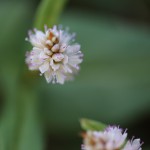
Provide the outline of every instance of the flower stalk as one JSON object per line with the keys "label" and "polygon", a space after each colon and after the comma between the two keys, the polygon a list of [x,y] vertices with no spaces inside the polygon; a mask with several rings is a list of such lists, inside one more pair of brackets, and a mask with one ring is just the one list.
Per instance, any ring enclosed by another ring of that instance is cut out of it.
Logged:
{"label": "flower stalk", "polygon": [[58,19],[61,14],[64,7],[67,1],[68,0],[42,0],[38,8],[36,13],[34,22],[33,26],[38,29],[42,30],[44,25],[46,24],[48,27],[52,27],[53,25],[57,23]]}

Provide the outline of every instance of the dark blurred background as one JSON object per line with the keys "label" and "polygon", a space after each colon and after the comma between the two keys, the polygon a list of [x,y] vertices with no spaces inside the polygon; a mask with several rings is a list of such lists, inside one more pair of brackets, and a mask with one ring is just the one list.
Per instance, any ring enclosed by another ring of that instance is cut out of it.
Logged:
{"label": "dark blurred background", "polygon": [[[0,76],[0,94],[1,132],[12,134],[20,134],[24,124],[22,113],[26,112],[32,108],[23,109],[26,102],[21,99],[33,99],[30,95],[26,96],[26,92],[19,91],[21,86],[26,91],[29,85],[28,80],[32,80],[35,85],[33,92],[36,93],[37,99],[34,105],[38,110],[35,116],[38,114],[42,128],[35,130],[31,139],[37,138],[37,130],[44,130],[43,141],[45,150],[65,150],[69,149],[76,150],[80,148],[82,141],[79,135],[80,131],[79,119],[84,117],[98,120],[107,124],[116,124],[128,129],[129,137],[132,138],[132,135],[144,141],[143,150],[150,150],[149,130],[150,124],[150,0],[124,0],[120,1],[114,0],[69,0],[60,18],[59,23],[64,25],[70,27],[70,31],[77,32],[77,40],[81,45],[84,56],[84,60],[81,66],[80,73],[76,76],[75,81],[66,83],[65,85],[48,85],[43,77],[36,78],[37,74],[27,76],[25,81],[23,73],[24,69],[27,75],[29,72],[24,62],[25,57],[25,53],[29,45],[23,40],[27,35],[28,29],[31,29],[37,7],[40,1],[32,0],[0,0],[0,67],[1,71]],[[25,120],[27,124],[26,130],[23,133],[31,129],[33,118]],[[19,141],[19,136],[13,135],[8,135],[9,141],[13,137]],[[29,138],[25,133],[24,141]],[[28,150],[22,146],[19,150]],[[17,127],[20,121],[23,122],[21,126]],[[27,105],[32,106],[29,100]],[[32,144],[38,144],[33,142]],[[11,129],[13,124],[13,129]]]}

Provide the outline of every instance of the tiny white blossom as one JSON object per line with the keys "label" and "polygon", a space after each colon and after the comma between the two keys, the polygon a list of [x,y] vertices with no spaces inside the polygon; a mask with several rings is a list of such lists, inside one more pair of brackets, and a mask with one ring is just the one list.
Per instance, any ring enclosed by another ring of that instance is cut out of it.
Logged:
{"label": "tiny white blossom", "polygon": [[122,129],[118,128],[119,127],[111,126],[113,127],[109,126],[111,127],[106,128],[106,130],[102,131],[88,131],[85,136],[84,141],[84,145],[82,147],[83,150],[118,150],[125,142],[127,135],[127,133],[125,132],[123,133]]}
{"label": "tiny white blossom", "polygon": [[105,129],[104,134],[108,141],[109,141],[106,145],[106,149],[116,149],[120,147],[124,144],[126,137],[127,139],[127,135],[126,130],[124,133],[123,130],[120,128],[115,126],[113,127],[109,126],[111,127],[106,128],[106,131]]}
{"label": "tiny white blossom", "polygon": [[135,140],[128,141],[123,149],[124,150],[142,150],[141,145],[143,144],[140,143],[140,139],[133,139]]}
{"label": "tiny white blossom", "polygon": [[80,50],[80,46],[78,43],[74,43],[75,39],[75,35],[74,34],[70,34],[67,30],[63,30],[56,26],[52,28],[47,28],[45,25],[45,32],[40,31],[36,29],[34,29],[34,34],[31,30],[29,33],[29,38],[26,39],[31,43],[33,47],[31,51],[26,53],[26,62],[30,70],[39,70],[42,76],[43,73],[48,83],[52,82],[53,83],[58,83],[62,84],[67,80],[68,80],[72,79],[74,74],[79,70],[79,65],[82,61],[82,57],[83,55]]}

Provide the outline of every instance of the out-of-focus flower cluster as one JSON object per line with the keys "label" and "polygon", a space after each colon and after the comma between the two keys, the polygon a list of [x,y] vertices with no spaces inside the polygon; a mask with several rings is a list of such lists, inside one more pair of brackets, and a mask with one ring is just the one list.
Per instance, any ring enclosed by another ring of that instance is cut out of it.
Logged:
{"label": "out-of-focus flower cluster", "polygon": [[124,131],[118,127],[114,126],[110,126],[103,131],[88,131],[84,134],[83,135],[83,141],[82,150],[142,150],[141,145],[140,139],[137,139],[127,140],[127,135],[126,131],[122,132]]}
{"label": "out-of-focus flower cluster", "polygon": [[82,57],[83,55],[80,50],[80,45],[76,43],[74,43],[75,39],[75,34],[70,34],[67,30],[63,30],[55,25],[53,28],[47,28],[45,25],[45,32],[40,31],[36,29],[34,29],[34,34],[31,30],[29,33],[29,38],[26,39],[31,43],[33,47],[31,51],[26,53],[26,62],[30,70],[39,70],[42,76],[43,73],[48,83],[52,82],[53,83],[58,83],[62,84],[67,80],[68,80],[72,79],[74,74],[79,70],[79,65],[82,61]]}

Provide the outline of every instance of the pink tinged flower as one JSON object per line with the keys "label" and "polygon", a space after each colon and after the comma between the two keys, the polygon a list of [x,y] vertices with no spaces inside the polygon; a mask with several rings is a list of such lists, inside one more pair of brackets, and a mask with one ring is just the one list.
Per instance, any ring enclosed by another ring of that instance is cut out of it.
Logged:
{"label": "pink tinged flower", "polygon": [[67,80],[69,80],[73,78],[74,74],[75,74],[79,71],[80,66],[79,66],[82,61],[83,54],[80,50],[80,45],[74,43],[75,39],[75,35],[73,34],[68,33],[68,31],[60,29],[59,27],[55,26],[54,27],[49,29],[45,26],[45,32],[40,31],[34,28],[34,32],[30,31],[29,34],[29,38],[26,39],[31,43],[33,47],[31,51],[26,53],[26,63],[28,66],[30,70],[39,70],[42,75],[43,73],[45,77],[47,82],[58,83],[62,84]]}
{"label": "pink tinged flower", "polygon": [[104,132],[104,134],[108,142],[106,145],[107,150],[108,149],[112,148],[110,149],[116,149],[120,147],[124,144],[126,137],[127,139],[127,135],[126,130],[124,133],[123,130],[118,127],[114,127],[116,126],[112,127],[108,127]]}
{"label": "pink tinged flower", "polygon": [[121,129],[117,127],[110,127],[108,128],[104,131],[89,131],[87,132],[85,137],[84,140],[84,144],[83,149],[86,150],[117,150],[121,148],[121,147],[125,142],[127,135],[127,134],[125,131],[123,134],[122,129]]}
{"label": "pink tinged flower", "polygon": [[128,141],[123,149],[124,150],[142,150],[141,145],[142,145],[140,141],[140,139],[133,139],[135,140]]}
{"label": "pink tinged flower", "polygon": [[87,133],[82,137],[84,138],[84,142],[81,148],[83,149],[81,150],[142,150],[141,146],[142,144],[140,140],[141,139],[132,139],[131,141],[127,141],[127,135],[126,131],[122,132],[124,131],[118,127],[114,126],[110,126],[103,131],[87,131]]}

